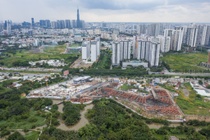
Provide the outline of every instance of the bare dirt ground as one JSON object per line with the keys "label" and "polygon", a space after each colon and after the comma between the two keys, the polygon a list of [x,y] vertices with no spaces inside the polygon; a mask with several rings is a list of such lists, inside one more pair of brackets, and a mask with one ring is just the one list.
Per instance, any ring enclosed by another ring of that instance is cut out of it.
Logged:
{"label": "bare dirt ground", "polygon": [[69,67],[72,68],[87,68],[91,67],[93,63],[87,63],[83,62],[82,58],[80,57]]}

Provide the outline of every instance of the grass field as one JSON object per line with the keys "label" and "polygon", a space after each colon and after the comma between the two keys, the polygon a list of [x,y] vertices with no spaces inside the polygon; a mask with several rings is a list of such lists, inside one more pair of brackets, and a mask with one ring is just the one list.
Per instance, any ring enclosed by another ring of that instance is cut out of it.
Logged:
{"label": "grass field", "polygon": [[25,139],[28,140],[37,140],[39,137],[39,132],[35,131],[31,131],[33,132],[30,132],[25,135]]}
{"label": "grass field", "polygon": [[60,45],[56,46],[53,46],[45,47],[44,50],[45,53],[57,54],[61,54],[65,52],[66,48],[66,45]]}
{"label": "grass field", "polygon": [[179,95],[175,100],[176,102],[184,113],[186,114],[193,115],[210,115],[210,102],[204,102],[204,98],[197,94],[196,95],[196,91],[194,91],[189,83],[188,83],[184,84],[184,85],[189,92],[189,97],[186,97],[182,91],[180,90],[178,91]]}
{"label": "grass field", "polygon": [[[76,56],[74,54],[68,55],[70,54],[58,54],[60,53],[54,54],[37,53],[35,53],[28,51],[18,51],[14,54],[8,53],[8,56],[2,57],[0,60],[0,62],[4,63],[4,66],[11,67],[12,67],[15,62],[20,62],[31,61],[46,60],[53,59],[57,59],[61,60],[62,59],[66,60],[68,58],[72,56],[72,57]],[[65,63],[71,63],[69,58],[68,61]]]}
{"label": "grass field", "polygon": [[110,69],[111,63],[111,53],[107,50],[105,51],[101,51],[101,54],[99,58],[98,62],[94,63],[92,67],[96,69]]}
{"label": "grass field", "polygon": [[127,91],[131,89],[138,89],[136,87],[131,85],[125,84],[121,86],[120,89],[124,91]]}
{"label": "grass field", "polygon": [[206,53],[185,53],[187,54],[181,53],[183,54],[168,54],[161,58],[161,60],[165,62],[170,68],[171,71],[176,72],[202,72],[208,69],[205,68],[200,66],[198,66],[200,62],[207,62],[208,58],[208,54]]}
{"label": "grass field", "polygon": [[71,44],[70,47],[77,47],[81,46],[81,44],[75,43],[73,44]]}

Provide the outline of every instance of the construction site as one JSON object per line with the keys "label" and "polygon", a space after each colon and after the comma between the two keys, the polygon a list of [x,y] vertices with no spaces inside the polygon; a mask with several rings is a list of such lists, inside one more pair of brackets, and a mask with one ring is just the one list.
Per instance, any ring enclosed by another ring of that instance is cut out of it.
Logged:
{"label": "construction site", "polygon": [[[182,118],[183,114],[179,108],[174,101],[172,96],[169,92],[164,89],[152,86],[148,86],[146,89],[149,91],[146,93],[141,93],[137,91],[127,90],[129,91],[124,91],[120,90],[120,86],[124,82],[116,80],[106,80],[109,82],[102,82],[88,76],[82,77],[77,77],[71,80],[53,85],[31,91],[27,97],[28,98],[49,98],[54,99],[61,100],[65,99],[70,101],[75,104],[90,104],[94,100],[105,98],[111,98],[124,105],[132,109],[145,116],[150,117],[158,117],[165,118],[178,119]],[[134,81],[129,81],[132,82]]]}
{"label": "construction site", "polygon": [[143,110],[139,113],[143,113],[143,115],[153,117],[158,117],[172,119],[178,119],[182,118],[183,114],[172,98],[170,93],[164,89],[156,88],[151,88],[150,93],[146,95],[144,95],[136,93],[121,91],[116,89],[115,87],[117,87],[119,83],[111,83],[110,81],[110,83],[103,86],[102,87],[93,89],[77,96],[70,98],[71,102],[78,103],[83,103],[90,102],[93,100],[103,98],[111,98],[122,103],[127,100],[127,102],[126,106],[128,106],[132,109],[137,110]]}

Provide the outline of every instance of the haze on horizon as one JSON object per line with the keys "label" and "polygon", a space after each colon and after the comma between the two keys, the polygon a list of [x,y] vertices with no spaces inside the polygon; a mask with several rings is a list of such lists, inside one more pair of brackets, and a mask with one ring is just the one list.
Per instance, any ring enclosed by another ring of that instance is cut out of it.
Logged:
{"label": "haze on horizon", "polygon": [[41,19],[59,20],[62,19],[76,19],[76,10],[78,6],[80,10],[80,18],[88,22],[146,22],[201,22],[205,23],[210,22],[210,0],[0,0],[0,21],[9,20],[16,22],[29,21],[32,17],[35,18],[35,21],[39,21]]}

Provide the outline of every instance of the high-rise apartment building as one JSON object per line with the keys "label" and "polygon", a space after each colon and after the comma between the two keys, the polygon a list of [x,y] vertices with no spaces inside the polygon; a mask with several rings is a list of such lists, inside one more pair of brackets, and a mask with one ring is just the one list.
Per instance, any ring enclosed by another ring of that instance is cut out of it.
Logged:
{"label": "high-rise apartment building", "polygon": [[95,41],[91,41],[91,62],[95,62],[97,59],[97,42]]}
{"label": "high-rise apartment building", "polygon": [[82,60],[94,62],[98,60],[97,59],[100,57],[100,46],[101,46],[100,42],[100,38],[96,38],[95,40],[90,41],[86,41],[82,43]]}
{"label": "high-rise apartment building", "polygon": [[120,43],[118,42],[114,42],[112,45],[112,65],[120,65],[120,64],[121,58],[120,60],[121,55],[120,50],[121,52]]}
{"label": "high-rise apartment building", "polygon": [[96,39],[97,49],[97,57],[101,56],[100,55],[100,51],[101,45],[100,37],[96,37],[95,41]]}
{"label": "high-rise apartment building", "polygon": [[131,52],[131,41],[121,41],[120,44],[120,60],[130,60]]}
{"label": "high-rise apartment building", "polygon": [[171,40],[171,50],[176,51],[180,51],[182,46],[183,36],[183,28],[181,27],[175,27],[175,30],[173,30],[173,34]]}
{"label": "high-rise apartment building", "polygon": [[185,27],[184,30],[184,36],[183,43],[191,47],[196,47],[197,41],[198,30],[195,26],[191,26],[189,27]]}
{"label": "high-rise apartment building", "polygon": [[139,46],[139,49],[140,53],[139,51],[140,57],[139,55],[138,59],[143,60],[144,60],[148,61],[150,66],[152,67],[153,66],[158,66],[159,64],[160,48],[160,44],[156,42],[150,41],[140,41],[138,42]]}
{"label": "high-rise apartment building", "polygon": [[86,61],[90,60],[90,41],[85,41],[87,42],[83,42],[82,45],[82,60]]}

